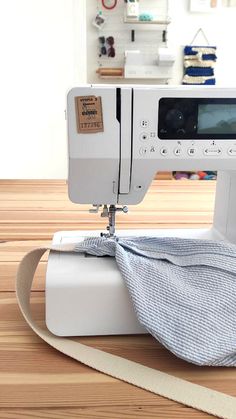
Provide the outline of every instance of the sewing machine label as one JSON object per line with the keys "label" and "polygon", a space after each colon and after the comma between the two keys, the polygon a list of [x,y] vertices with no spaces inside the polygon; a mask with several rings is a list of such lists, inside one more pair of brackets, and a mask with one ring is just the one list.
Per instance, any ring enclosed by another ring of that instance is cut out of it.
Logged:
{"label": "sewing machine label", "polygon": [[104,131],[103,121],[102,104],[101,97],[92,96],[92,95],[90,96],[80,96],[75,98],[76,103],[77,117],[77,125],[78,133],[96,133]]}

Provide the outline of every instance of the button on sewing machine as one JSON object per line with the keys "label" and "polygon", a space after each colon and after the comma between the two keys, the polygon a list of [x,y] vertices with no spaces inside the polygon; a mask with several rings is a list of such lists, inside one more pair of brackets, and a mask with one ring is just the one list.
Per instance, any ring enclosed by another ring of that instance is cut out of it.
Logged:
{"label": "button on sewing machine", "polygon": [[228,154],[231,156],[236,156],[236,148],[229,148],[228,150]]}
{"label": "button on sewing machine", "polygon": [[166,156],[168,153],[168,149],[164,147],[160,149],[160,154],[164,156]]}
{"label": "button on sewing machine", "polygon": [[143,133],[140,135],[140,139],[144,141],[146,141],[148,138],[148,134],[147,133]]}
{"label": "button on sewing machine", "polygon": [[180,136],[184,136],[186,132],[184,128],[181,128],[177,130],[177,134]]}
{"label": "button on sewing machine", "polygon": [[182,150],[180,150],[182,149],[178,147],[174,149],[174,153],[177,157],[178,156],[180,155]]}
{"label": "button on sewing machine", "polygon": [[188,151],[188,155],[190,156],[194,156],[196,152],[196,149],[194,148],[189,148]]}
{"label": "button on sewing machine", "polygon": [[163,128],[161,128],[160,133],[161,134],[167,134],[167,130]]}
{"label": "button on sewing machine", "polygon": [[211,148],[207,148],[205,149],[204,150],[204,154],[207,156],[217,156],[221,154],[222,152],[223,151],[219,148],[215,149],[214,148],[210,149]]}
{"label": "button on sewing machine", "polygon": [[144,128],[147,128],[149,124],[149,121],[145,119],[144,119],[140,121],[140,126]]}
{"label": "button on sewing machine", "polygon": [[142,155],[142,156],[147,154],[148,149],[145,147],[141,147],[139,150],[139,154]]}

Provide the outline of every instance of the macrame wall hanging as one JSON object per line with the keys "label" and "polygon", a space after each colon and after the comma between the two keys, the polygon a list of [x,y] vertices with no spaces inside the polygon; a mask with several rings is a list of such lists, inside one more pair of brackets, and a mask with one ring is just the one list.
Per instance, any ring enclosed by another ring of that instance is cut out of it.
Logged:
{"label": "macrame wall hanging", "polygon": [[[210,46],[207,38],[203,30],[200,28],[196,33],[190,45],[185,46],[184,51],[184,75],[182,83],[188,85],[215,85],[216,83],[214,72],[214,68],[217,57],[216,56],[216,46]],[[206,42],[206,46],[193,45],[196,39],[201,32]]]}

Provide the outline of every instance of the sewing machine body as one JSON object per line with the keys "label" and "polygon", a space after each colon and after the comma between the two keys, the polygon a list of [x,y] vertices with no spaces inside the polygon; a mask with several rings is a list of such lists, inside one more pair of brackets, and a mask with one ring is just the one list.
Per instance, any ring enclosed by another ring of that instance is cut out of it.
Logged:
{"label": "sewing machine body", "polygon": [[[186,86],[173,87],[159,86],[132,87],[100,86],[87,86],[72,89],[69,93],[67,113],[68,123],[69,153],[69,174],[68,179],[69,197],[74,203],[99,204],[137,204],[142,201],[157,171],[192,170],[234,170],[236,159],[236,127],[235,138],[218,138],[219,134],[205,134],[205,138],[197,138],[199,135],[193,125],[198,123],[195,106],[229,106],[235,113],[236,105],[236,89],[210,87]],[[95,133],[89,130],[85,133],[78,133],[78,114],[75,99],[79,97],[92,97],[101,98],[104,131]],[[171,129],[169,135],[161,132],[168,129],[161,118],[166,108],[167,126],[176,125],[176,129]],[[192,115],[185,115],[192,103],[193,109],[193,116],[194,120],[189,134],[187,125]],[[169,99],[169,105],[162,102]],[[197,98],[201,104],[196,103]],[[191,133],[192,138],[187,137]],[[172,136],[175,138],[164,138]]]}
{"label": "sewing machine body", "polygon": [[[188,229],[178,230],[118,231],[117,235],[126,236],[133,235],[172,236],[218,240],[226,240],[236,244],[236,89],[210,87],[132,86],[83,86],[71,90],[68,95],[67,117],[68,121],[69,155],[69,172],[68,183],[70,200],[77,203],[109,206],[136,204],[142,201],[156,172],[165,170],[218,170],[216,200],[213,226],[210,230]],[[46,283],[46,319],[48,328],[55,334],[63,336],[98,335],[136,333],[146,333],[135,316],[130,299],[114,260],[110,258],[98,258],[75,254],[64,255],[52,253],[49,258]],[[89,235],[100,235],[100,231],[79,232],[59,232],[54,237],[53,243],[76,242]],[[101,98],[100,120],[93,117],[96,108],[89,106],[89,100]],[[86,114],[78,116],[78,98],[85,101],[81,108]],[[109,234],[113,234],[111,227],[116,218],[109,218]],[[82,126],[87,116],[90,126]],[[98,125],[92,126],[96,120]],[[108,214],[107,208],[103,215]]]}
{"label": "sewing machine body", "polygon": [[[147,333],[137,320],[129,294],[114,259],[109,257],[105,258],[96,257],[73,253],[65,254],[51,253],[48,262],[46,286],[46,321],[48,329],[53,333],[60,336],[80,336],[134,334]],[[164,235],[169,236],[217,240],[222,239],[215,230],[199,229],[164,229],[155,230],[117,230],[117,236],[153,236],[160,237]],[[53,244],[77,243],[89,236],[100,237],[100,230],[95,231],[69,231],[59,232],[54,235]]]}

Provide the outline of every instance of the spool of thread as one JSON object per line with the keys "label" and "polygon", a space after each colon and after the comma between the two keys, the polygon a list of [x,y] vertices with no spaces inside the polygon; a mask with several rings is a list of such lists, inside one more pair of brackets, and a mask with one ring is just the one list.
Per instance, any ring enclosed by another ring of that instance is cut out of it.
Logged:
{"label": "spool of thread", "polygon": [[202,171],[198,171],[197,173],[199,177],[199,179],[204,179],[207,174],[206,172]]}
{"label": "spool of thread", "polygon": [[101,76],[119,77],[122,77],[123,75],[123,68],[108,68],[102,67],[98,69],[97,70],[96,72]]}
{"label": "spool of thread", "polygon": [[187,173],[185,172],[176,172],[175,177],[176,180],[188,179],[189,177]]}
{"label": "spool of thread", "polygon": [[211,174],[209,175],[207,174],[204,178],[204,180],[215,180],[216,178],[216,176]]}
{"label": "spool of thread", "polygon": [[199,180],[200,178],[198,174],[196,173],[192,173],[194,174],[191,174],[189,179],[194,180]]}

